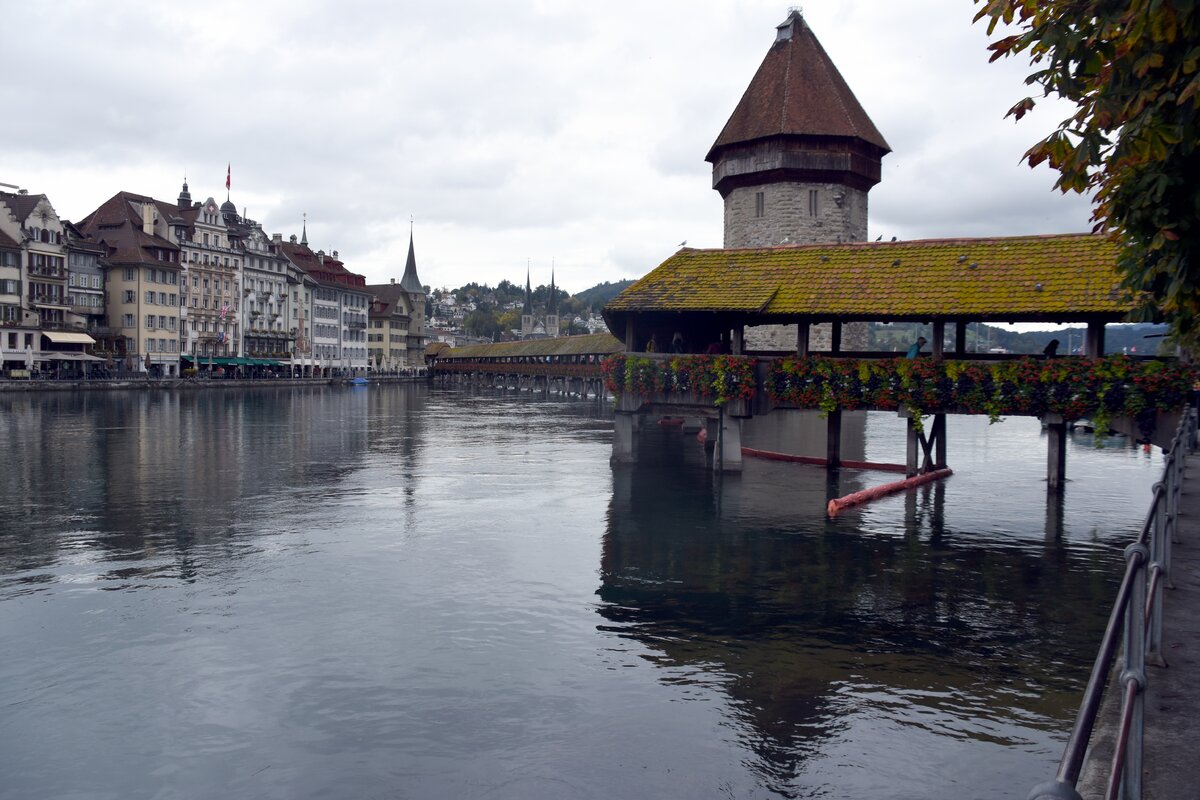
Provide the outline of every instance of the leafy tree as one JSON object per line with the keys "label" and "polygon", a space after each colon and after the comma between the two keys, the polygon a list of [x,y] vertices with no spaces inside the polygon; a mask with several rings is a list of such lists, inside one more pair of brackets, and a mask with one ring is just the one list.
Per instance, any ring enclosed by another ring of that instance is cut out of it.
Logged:
{"label": "leafy tree", "polygon": [[[975,19],[987,18],[990,36],[1001,22],[1016,31],[992,42],[993,60],[1026,53],[1035,69],[1025,81],[1075,103],[1076,112],[1024,155],[1031,167],[1046,162],[1060,173],[1056,186],[1065,192],[1093,193],[1095,230],[1112,233],[1121,245],[1119,264],[1125,285],[1141,302],[1141,319],[1164,315],[1181,344],[1200,345],[1200,263],[1197,258],[1200,211],[1200,119],[1200,4],[1192,0],[974,0],[983,4]],[[1036,102],[1027,96],[1008,112],[1019,120]]]}

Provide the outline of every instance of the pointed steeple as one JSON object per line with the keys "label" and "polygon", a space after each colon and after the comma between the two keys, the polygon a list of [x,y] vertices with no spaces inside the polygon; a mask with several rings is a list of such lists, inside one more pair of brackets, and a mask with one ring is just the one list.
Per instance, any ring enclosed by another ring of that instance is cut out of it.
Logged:
{"label": "pointed steeple", "polygon": [[302,230],[302,234],[300,242],[301,245],[305,246],[309,245],[308,244],[306,229],[306,211],[303,215]]}
{"label": "pointed steeple", "polygon": [[[762,181],[762,172],[797,174],[806,179],[844,182],[865,190],[879,182],[879,159],[891,150],[797,9],[793,9],[777,30],[776,39],[705,159],[714,164],[714,187],[724,195],[737,186]],[[753,162],[762,161],[749,151],[767,146],[780,155],[755,168]],[[748,179],[747,172],[760,173],[756,178]]]}
{"label": "pointed steeple", "polygon": [[532,307],[532,294],[530,276],[530,268],[527,261],[527,279],[523,312],[523,316],[532,316],[533,312]]}
{"label": "pointed steeple", "polygon": [[191,208],[192,201],[187,181],[185,176],[183,182],[181,191],[177,199],[177,207],[181,209]]}
{"label": "pointed steeple", "polygon": [[549,314],[556,314],[557,310],[556,291],[553,265],[552,267],[552,275],[549,290],[549,296],[547,310]]}
{"label": "pointed steeple", "polygon": [[411,294],[424,294],[424,289],[417,275],[413,237],[413,233],[410,222],[410,240],[405,269],[400,285],[407,292]]}

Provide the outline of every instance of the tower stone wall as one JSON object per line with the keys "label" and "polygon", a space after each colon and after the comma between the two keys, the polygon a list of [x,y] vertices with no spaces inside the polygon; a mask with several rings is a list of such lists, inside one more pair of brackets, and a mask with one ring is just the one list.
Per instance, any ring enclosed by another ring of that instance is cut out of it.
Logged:
{"label": "tower stone wall", "polygon": [[865,241],[867,233],[868,201],[867,192],[837,183],[789,182],[785,183],[769,183],[733,189],[726,197],[724,203],[724,248],[766,247],[789,244],[827,243]]}

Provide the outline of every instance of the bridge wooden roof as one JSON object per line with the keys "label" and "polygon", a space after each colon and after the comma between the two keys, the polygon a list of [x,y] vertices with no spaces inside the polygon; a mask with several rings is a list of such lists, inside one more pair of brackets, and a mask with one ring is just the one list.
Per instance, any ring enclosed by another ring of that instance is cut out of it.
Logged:
{"label": "bridge wooden roof", "polygon": [[559,337],[522,341],[493,343],[456,347],[437,355],[439,360],[583,355],[616,353],[624,350],[624,344],[607,332],[587,335]]}
{"label": "bridge wooden roof", "polygon": [[755,249],[682,249],[612,300],[603,311],[611,331],[620,331],[629,314],[707,312],[737,316],[749,324],[806,320],[951,320],[1062,321],[1094,319],[1118,321],[1134,306],[1131,298],[1119,288],[1116,244],[1104,236],[1089,234],[789,246]]}

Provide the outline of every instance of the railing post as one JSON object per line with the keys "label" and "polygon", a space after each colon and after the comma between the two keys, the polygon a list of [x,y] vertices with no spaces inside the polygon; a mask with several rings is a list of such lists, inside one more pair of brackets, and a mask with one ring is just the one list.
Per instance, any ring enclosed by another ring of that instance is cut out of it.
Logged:
{"label": "railing post", "polygon": [[1151,576],[1157,570],[1159,579],[1153,581],[1153,596],[1148,598],[1149,613],[1146,648],[1146,660],[1158,666],[1166,666],[1162,654],[1162,629],[1164,584],[1169,581],[1169,547],[1174,525],[1169,499],[1172,492],[1170,486],[1172,479],[1168,474],[1168,486],[1158,483],[1153,487],[1157,500],[1161,492],[1161,502],[1154,516],[1154,522],[1150,539],[1149,568]]}
{"label": "railing post", "polygon": [[[1145,613],[1147,598],[1147,569],[1149,551],[1145,544],[1135,543],[1125,549],[1126,560],[1131,564],[1137,558],[1140,562],[1135,568],[1129,603],[1125,616],[1124,668],[1120,676],[1120,685],[1131,708],[1123,713],[1129,720],[1128,735],[1125,742],[1123,760],[1120,748],[1114,755],[1114,764],[1124,760],[1120,775],[1121,796],[1124,800],[1141,800],[1144,714],[1144,690],[1146,685],[1145,662]],[[1111,779],[1109,796],[1113,796],[1112,790],[1118,778],[1114,771]]]}

